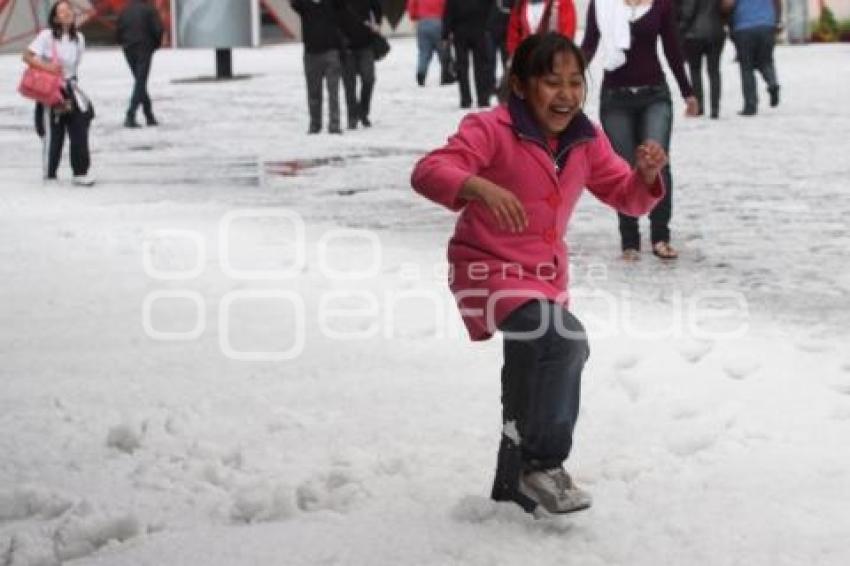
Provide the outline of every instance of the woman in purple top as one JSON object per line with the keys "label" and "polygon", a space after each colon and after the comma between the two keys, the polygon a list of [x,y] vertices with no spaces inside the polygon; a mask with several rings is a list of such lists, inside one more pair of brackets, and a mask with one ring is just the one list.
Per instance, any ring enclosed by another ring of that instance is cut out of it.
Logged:
{"label": "woman in purple top", "polygon": [[[686,104],[688,117],[698,115],[698,105],[685,71],[683,55],[677,29],[677,22],[671,0],[591,0],[588,10],[585,34],[581,47],[589,63],[593,59],[603,35],[605,73],[601,90],[600,121],[616,152],[626,160],[632,161],[637,147],[647,140],[655,140],[669,152],[672,117],[671,95],[658,57],[656,45],[660,36],[665,55]],[[665,197],[650,213],[652,252],[661,259],[675,259],[679,254],[670,244],[669,224],[672,207],[672,180],[668,164],[662,172],[666,189]],[[638,218],[619,213],[619,225],[624,260],[639,260],[640,240]]]}

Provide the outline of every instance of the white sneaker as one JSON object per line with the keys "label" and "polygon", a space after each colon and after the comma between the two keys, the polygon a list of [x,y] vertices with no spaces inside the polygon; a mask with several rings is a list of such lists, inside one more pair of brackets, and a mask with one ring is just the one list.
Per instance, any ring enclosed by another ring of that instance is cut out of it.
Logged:
{"label": "white sneaker", "polygon": [[72,180],[72,184],[78,186],[84,186],[89,187],[94,185],[96,181],[94,177],[89,175],[75,175]]}
{"label": "white sneaker", "polygon": [[535,501],[548,513],[557,514],[569,513],[589,508],[592,504],[592,498],[589,493],[577,487],[573,482],[571,478],[563,468],[559,467],[546,470],[528,472],[522,475],[519,485],[520,492]]}

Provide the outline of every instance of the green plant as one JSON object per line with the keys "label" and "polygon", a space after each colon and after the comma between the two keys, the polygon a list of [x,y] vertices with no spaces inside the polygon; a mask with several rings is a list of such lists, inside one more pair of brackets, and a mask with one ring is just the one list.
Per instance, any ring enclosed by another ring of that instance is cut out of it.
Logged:
{"label": "green plant", "polygon": [[839,41],[846,42],[850,42],[850,19],[845,19],[838,22],[838,35]]}
{"label": "green plant", "polygon": [[812,41],[819,42],[832,42],[838,40],[839,36],[839,26],[831,9],[822,2],[820,14],[819,18],[812,32]]}

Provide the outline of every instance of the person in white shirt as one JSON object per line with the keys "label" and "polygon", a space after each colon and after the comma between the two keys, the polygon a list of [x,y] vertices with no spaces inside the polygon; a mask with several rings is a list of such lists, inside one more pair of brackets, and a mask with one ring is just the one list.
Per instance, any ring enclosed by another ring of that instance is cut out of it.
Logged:
{"label": "person in white shirt", "polygon": [[42,110],[40,114],[45,122],[44,127],[44,177],[49,180],[56,179],[66,133],[69,139],[71,164],[74,185],[91,186],[95,180],[88,174],[90,166],[89,138],[89,126],[94,114],[90,101],[77,84],[77,73],[85,48],[85,37],[76,29],[74,10],[68,0],[60,0],[49,10],[48,27],[40,32],[24,52],[23,59],[27,65],[62,75],[65,80],[65,102],[58,106]]}

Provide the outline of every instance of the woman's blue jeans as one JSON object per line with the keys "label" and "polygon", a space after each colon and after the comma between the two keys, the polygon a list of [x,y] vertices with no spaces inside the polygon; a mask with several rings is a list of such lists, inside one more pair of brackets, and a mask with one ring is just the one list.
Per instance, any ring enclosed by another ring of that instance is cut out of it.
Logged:
{"label": "woman's blue jeans", "polygon": [[[601,93],[600,112],[601,123],[616,152],[634,166],[637,146],[650,139],[657,142],[669,153],[672,119],[672,103],[669,89],[666,84],[640,87],[603,88]],[[672,210],[672,178],[669,164],[661,171],[666,190],[664,197],[649,214],[651,229],[651,240],[653,244],[660,241],[667,242],[671,239],[669,226]],[[622,249],[640,249],[639,219],[619,213],[619,221]]]}

